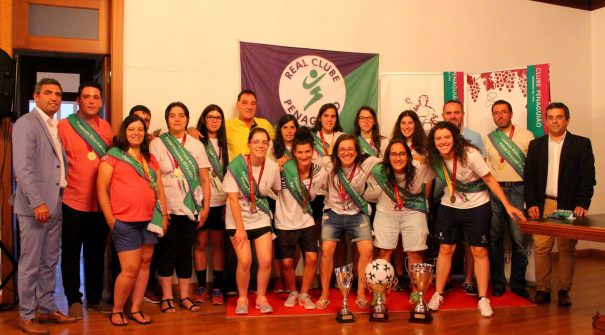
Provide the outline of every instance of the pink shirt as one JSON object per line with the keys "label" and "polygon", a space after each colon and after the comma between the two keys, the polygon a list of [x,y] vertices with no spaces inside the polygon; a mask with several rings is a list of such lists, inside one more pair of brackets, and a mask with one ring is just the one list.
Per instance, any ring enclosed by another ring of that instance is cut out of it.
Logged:
{"label": "pink shirt", "polygon": [[[97,172],[100,160],[96,153],[93,161],[88,158],[88,154],[93,150],[77,132],[76,132],[67,119],[63,119],[58,124],[58,133],[68,159],[68,163],[67,186],[64,191],[63,199],[63,203],[72,208],[79,211],[90,212],[95,212],[99,211],[96,187]],[[95,121],[90,125],[108,146],[111,144],[113,133],[111,127],[108,122],[96,116]]]}
{"label": "pink shirt", "polygon": [[[109,192],[112,211],[116,219],[125,222],[151,221],[156,199],[154,190],[150,186],[148,182],[139,175],[133,167],[113,157],[107,155],[102,159],[111,165],[113,169]],[[154,170],[158,178],[161,177],[158,163],[152,154],[148,167]]]}

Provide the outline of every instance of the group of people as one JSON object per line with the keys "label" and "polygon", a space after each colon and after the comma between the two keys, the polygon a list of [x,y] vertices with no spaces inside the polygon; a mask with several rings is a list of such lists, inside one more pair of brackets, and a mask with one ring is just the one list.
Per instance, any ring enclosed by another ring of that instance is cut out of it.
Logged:
{"label": "group of people", "polygon": [[[73,322],[84,316],[79,274],[80,251],[83,247],[86,302],[87,308],[110,313],[111,324],[122,327],[130,320],[146,325],[152,321],[140,308],[151,273],[157,272],[161,292],[160,311],[176,312],[171,279],[176,270],[180,307],[192,312],[200,311],[198,304],[210,297],[213,304],[223,304],[223,283],[234,276],[237,287],[236,314],[248,314],[249,282],[256,277],[254,308],[265,314],[274,310],[265,296],[274,262],[290,293],[283,305],[327,309],[335,256],[343,252],[338,248],[349,241],[355,244],[358,285],[356,303],[361,309],[371,307],[363,285],[364,269],[373,257],[390,260],[400,240],[410,265],[422,262],[429,232],[428,213],[435,213],[433,231],[439,243],[436,274],[436,290],[428,306],[437,311],[444,300],[454,250],[460,241],[468,252],[464,290],[479,297],[478,306],[481,316],[490,317],[493,313],[487,293],[491,278],[491,296],[501,296],[505,290],[503,239],[508,229],[512,239],[511,292],[529,299],[525,280],[528,238],[515,221],[547,216],[557,209],[569,209],[579,216],[586,215],[595,183],[594,158],[589,139],[568,132],[569,110],[563,103],[551,103],[545,111],[549,134],[534,140],[532,133],[512,124],[512,105],[499,99],[491,108],[496,129],[484,139],[463,126],[464,112],[460,101],[447,101],[443,108],[443,119],[427,132],[415,111],[402,111],[389,138],[381,135],[375,110],[365,105],[358,109],[352,134],[342,133],[336,104],[324,104],[319,110],[314,128],[300,127],[295,117],[285,114],[274,129],[269,121],[256,117],[256,94],[244,89],[237,97],[237,117],[227,120],[219,105],[206,106],[195,127],[190,127],[190,113],[185,103],[173,102],[165,108],[166,132],[150,134],[151,110],[135,105],[114,138],[108,123],[98,116],[102,103],[102,88],[93,82],[80,85],[78,96],[79,111],[57,124],[53,117],[60,107],[62,90],[57,80],[46,78],[37,83],[34,95],[36,109],[16,121],[13,131],[14,167],[17,185],[13,201],[20,228],[21,253],[19,264],[20,327],[29,334],[46,334],[39,322]],[[535,235],[537,292],[532,300],[539,304],[550,300],[550,254],[555,238]],[[569,306],[576,241],[558,239],[561,269],[558,297],[560,306]],[[121,267],[113,288],[113,306],[102,301],[105,240],[109,232]],[[69,306],[68,316],[58,311],[53,299],[54,270],[61,254],[63,283]],[[319,263],[321,294],[315,302],[309,294]],[[211,244],[213,290],[208,290],[206,248]],[[297,288],[294,269],[302,255],[304,262],[301,288]],[[190,282],[194,269],[200,286],[193,298],[189,294]],[[228,268],[229,262],[236,264],[233,274]],[[232,250],[236,259],[224,255]]]}

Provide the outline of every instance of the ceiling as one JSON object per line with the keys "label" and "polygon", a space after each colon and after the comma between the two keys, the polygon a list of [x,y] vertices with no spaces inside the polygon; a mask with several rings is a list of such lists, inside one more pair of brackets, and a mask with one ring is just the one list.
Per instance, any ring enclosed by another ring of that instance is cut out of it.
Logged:
{"label": "ceiling", "polygon": [[605,7],[605,0],[530,0],[532,1],[551,4],[579,9],[591,11],[592,10],[601,9],[599,8]]}

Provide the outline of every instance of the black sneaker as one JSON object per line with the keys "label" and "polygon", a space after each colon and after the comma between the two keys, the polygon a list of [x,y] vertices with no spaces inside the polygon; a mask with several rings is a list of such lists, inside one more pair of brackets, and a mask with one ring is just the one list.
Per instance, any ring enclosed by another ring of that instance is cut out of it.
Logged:
{"label": "black sneaker", "polygon": [[477,296],[478,294],[478,290],[475,283],[473,282],[463,282],[462,285],[462,287],[466,294],[470,296]]}

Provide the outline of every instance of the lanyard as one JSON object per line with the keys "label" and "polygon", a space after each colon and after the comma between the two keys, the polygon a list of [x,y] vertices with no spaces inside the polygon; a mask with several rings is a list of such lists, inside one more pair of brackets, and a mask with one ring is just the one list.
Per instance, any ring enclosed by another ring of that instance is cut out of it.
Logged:
{"label": "lanyard", "polygon": [[454,154],[453,161],[453,171],[452,176],[453,180],[450,179],[447,169],[443,160],[442,161],[442,166],[446,183],[451,195],[450,200],[453,204],[455,202],[455,198],[454,194],[456,187],[456,182],[457,162],[456,157]]}
{"label": "lanyard", "polygon": [[399,187],[398,187],[396,179],[393,182],[393,186],[394,192],[396,199],[397,205],[397,209],[401,210],[403,207],[403,202],[399,194]]}
{"label": "lanyard", "polygon": [[[340,197],[342,202],[343,210],[345,210],[345,206],[346,192],[342,183],[339,183],[339,189]],[[351,182],[354,176],[356,169],[357,165],[354,165],[352,170],[348,178],[348,181]]]}
{"label": "lanyard", "polygon": [[[327,145],[324,138],[323,132],[321,129],[319,132],[322,143],[323,148],[326,155],[331,156],[331,152],[328,151]],[[330,145],[330,149],[331,151],[333,146],[334,140],[334,131],[332,134],[332,140]]]}
{"label": "lanyard", "polygon": [[[250,209],[251,213],[255,213],[256,211],[256,198],[255,191],[254,187],[255,181],[252,170],[252,166],[250,158],[250,154],[246,156],[247,163],[247,167],[249,176],[250,192],[250,203],[251,201]],[[263,160],[260,171],[258,185],[260,185],[260,184],[264,170],[265,164],[265,160]]]}
{"label": "lanyard", "polygon": [[310,190],[312,185],[313,179],[313,164],[312,162],[309,171],[308,178],[310,179],[308,187],[305,193],[305,187],[299,170],[297,169],[298,174],[301,188],[303,194],[303,198],[302,207],[304,212],[306,213],[306,206],[310,199]]}
{"label": "lanyard", "polygon": [[139,158],[135,157],[135,156],[131,150],[129,148],[128,153],[129,155],[134,158],[134,159],[137,163],[143,169],[145,176],[145,178],[148,182],[151,187],[151,178],[149,173],[149,169],[148,165],[146,161],[143,157],[142,154],[139,154]]}

